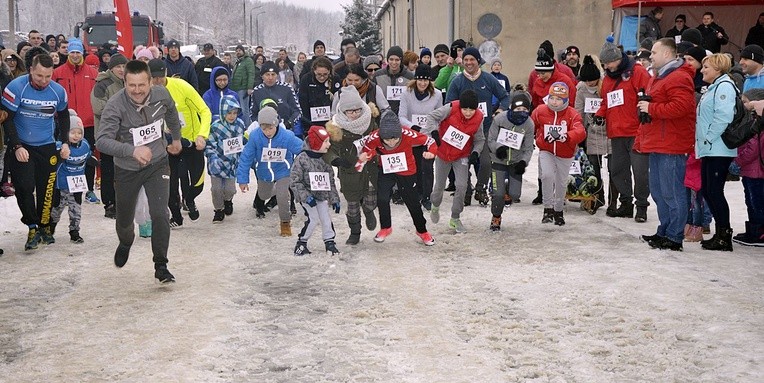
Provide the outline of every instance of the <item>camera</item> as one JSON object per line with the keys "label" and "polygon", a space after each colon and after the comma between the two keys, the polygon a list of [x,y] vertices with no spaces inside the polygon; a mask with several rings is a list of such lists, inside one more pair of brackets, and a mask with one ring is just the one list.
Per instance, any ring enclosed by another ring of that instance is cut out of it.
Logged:
{"label": "camera", "polygon": [[[640,88],[637,94],[638,98],[638,101],[645,101],[650,102],[652,101],[652,97],[646,94],[644,88]],[[639,111],[639,119],[640,123],[644,124],[649,123],[652,121],[651,116],[646,112]]]}

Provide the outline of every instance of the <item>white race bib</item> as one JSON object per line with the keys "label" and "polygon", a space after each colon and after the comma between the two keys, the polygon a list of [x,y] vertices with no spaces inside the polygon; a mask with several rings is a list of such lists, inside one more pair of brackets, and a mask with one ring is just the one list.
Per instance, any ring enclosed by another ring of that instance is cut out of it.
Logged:
{"label": "white race bib", "polygon": [[243,151],[243,136],[235,137],[223,140],[224,148],[223,146],[224,155],[228,156],[229,155],[239,153]]}
{"label": "white race bib", "polygon": [[178,115],[180,123],[181,128],[185,127],[186,125],[185,117],[184,116],[182,112],[178,111]]}
{"label": "white race bib", "polygon": [[681,35],[676,35],[675,37],[674,35],[675,43],[678,44],[681,42]]}
{"label": "white race bib", "polygon": [[498,81],[500,84],[502,88],[506,88],[506,81],[504,80],[498,80]]}
{"label": "white race bib", "polygon": [[488,115],[488,111],[486,102],[480,102],[478,105],[478,109],[482,112],[484,117],[487,117]]}
{"label": "white race bib", "polygon": [[310,186],[311,191],[330,191],[331,189],[330,180],[330,176],[328,172],[309,172]]}
{"label": "white race bib", "polygon": [[286,149],[280,148],[263,148],[261,156],[261,162],[283,162],[286,157]]}
{"label": "white race bib", "polygon": [[210,73],[212,72],[212,68],[204,68],[204,72]]}
{"label": "white race bib", "polygon": [[619,89],[619,90],[612,91],[607,94],[608,100],[608,108],[616,107],[624,104],[624,96],[623,89]]}
{"label": "white race bib", "polygon": [[427,115],[412,115],[412,122],[413,124],[421,127],[422,128],[426,127],[427,121]]}
{"label": "white race bib", "polygon": [[524,134],[507,129],[501,128],[498,135],[497,139],[497,143],[498,143],[513,149],[520,149],[522,142],[523,142]]}
{"label": "white race bib", "polygon": [[310,110],[311,117],[311,121],[328,121],[330,118],[330,106],[323,106],[321,107],[311,107]]}
{"label": "white race bib", "polygon": [[79,175],[67,176],[66,178],[69,192],[71,193],[84,192],[88,192],[88,187],[84,173],[83,175]]}
{"label": "white race bib", "polygon": [[581,165],[580,161],[578,160],[573,160],[570,167],[569,172],[570,175],[580,175],[582,174]]}
{"label": "white race bib", "polygon": [[408,167],[405,153],[399,151],[399,153],[380,155],[381,159],[383,171],[384,174],[395,173],[403,172],[408,170]]}
{"label": "white race bib", "polygon": [[584,111],[586,113],[595,113],[599,110],[602,100],[601,98],[585,98],[585,102]]}
{"label": "white race bib", "polygon": [[450,125],[441,138],[441,141],[446,143],[460,150],[464,148],[470,138],[466,133],[462,132],[454,127]]}
{"label": "white race bib", "polygon": [[148,144],[162,137],[163,118],[151,124],[132,129],[133,142],[134,146],[140,146]]}
{"label": "white race bib", "polygon": [[388,101],[391,101],[396,100],[394,101],[400,100],[402,95],[406,88],[405,86],[388,86],[386,91],[387,93],[386,97]]}
{"label": "white race bib", "polygon": [[567,133],[567,124],[554,125],[550,124],[545,124],[543,128],[543,137],[546,137],[550,135],[550,132],[555,131],[560,135],[566,135]]}

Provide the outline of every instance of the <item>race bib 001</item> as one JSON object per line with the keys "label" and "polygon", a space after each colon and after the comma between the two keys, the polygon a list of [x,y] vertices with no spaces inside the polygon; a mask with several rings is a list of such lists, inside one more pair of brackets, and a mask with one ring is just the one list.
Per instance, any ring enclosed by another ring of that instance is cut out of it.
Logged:
{"label": "race bib 001", "polygon": [[330,174],[327,172],[308,172],[309,177],[310,181],[310,187],[311,191],[331,191],[330,178]]}

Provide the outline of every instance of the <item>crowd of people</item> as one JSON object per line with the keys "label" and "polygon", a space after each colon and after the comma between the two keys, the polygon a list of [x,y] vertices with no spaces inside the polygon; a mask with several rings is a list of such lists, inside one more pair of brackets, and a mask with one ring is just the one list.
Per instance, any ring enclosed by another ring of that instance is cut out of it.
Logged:
{"label": "crowd of people", "polygon": [[[301,52],[294,64],[283,49],[274,62],[265,57],[260,46],[252,55],[242,46],[219,59],[212,44],[205,44],[198,61],[181,55],[179,42],[171,39],[164,48],[138,46],[127,56],[106,45],[96,54],[86,54],[80,40],[29,32],[29,39],[14,50],[4,49],[0,75],[4,197],[15,194],[28,234],[25,251],[53,242],[64,207],[68,207],[70,240],[80,244],[81,202],[103,203],[105,218],[115,219],[118,242],[113,261],[120,268],[128,261],[137,222],[139,236],[151,238],[155,276],[161,282],[175,281],[166,264],[171,229],[202,217],[195,200],[208,184],[213,199],[212,223],[219,224],[234,212],[234,194],[249,192],[252,173],[257,184],[252,206],[258,220],[278,206],[279,236],[292,237],[292,220],[299,208],[305,217],[293,251],[296,256],[309,254],[308,241],[320,222],[325,251],[339,254],[331,212],[345,214],[350,233],[345,245],[358,245],[365,225],[377,243],[392,235],[391,203],[405,204],[422,244],[435,245],[424,215],[438,225],[445,192],[453,192],[448,225],[456,234],[468,231],[459,215],[473,201],[490,208],[489,230],[500,231],[504,209],[521,201],[524,174],[529,165],[539,166],[538,193],[531,203],[542,205],[541,222],[564,226],[563,204],[571,198],[570,185],[583,177],[592,188],[590,214],[607,205],[606,216],[648,222],[648,196],[658,206],[656,234],[642,236],[651,248],[682,250],[684,241],[701,241],[703,249],[732,251],[732,243],[764,247],[764,140],[760,133],[764,120],[764,12],[750,33],[737,63],[719,48],[730,40],[709,11],[698,28],[686,28],[684,15],[676,15],[676,26],[663,35],[659,23],[664,11],[656,7],[640,25],[641,49],[629,53],[608,38],[598,53],[583,55],[575,45],[558,55],[548,40],[541,43],[527,81],[510,82],[498,57],[486,63],[478,50],[460,39],[416,52],[392,45],[384,55],[362,56],[353,39],[344,39],[340,59],[328,59],[323,41],[316,40],[311,58]],[[734,238],[724,184],[735,177],[742,177],[748,221]],[[721,137],[731,123],[739,120],[735,102],[741,100],[755,135],[737,147],[729,147]],[[714,220],[714,235],[702,240]],[[537,148],[538,164],[530,164]],[[603,189],[606,172],[610,189]]]}

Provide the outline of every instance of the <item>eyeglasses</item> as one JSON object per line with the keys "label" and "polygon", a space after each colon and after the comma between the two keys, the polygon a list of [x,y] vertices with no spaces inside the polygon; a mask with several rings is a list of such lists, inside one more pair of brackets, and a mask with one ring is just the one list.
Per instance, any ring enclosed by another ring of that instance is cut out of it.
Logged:
{"label": "eyeglasses", "polygon": [[358,114],[362,112],[362,108],[357,108],[359,109],[352,109],[344,111],[345,114]]}
{"label": "eyeglasses", "polygon": [[329,76],[329,72],[314,72],[315,76],[318,77],[327,77]]}
{"label": "eyeglasses", "polygon": [[3,60],[6,62],[14,62],[15,60],[15,58],[13,57],[8,57]]}
{"label": "eyeglasses", "polygon": [[684,20],[675,20],[675,23],[681,23],[679,22],[684,23]]}
{"label": "eyeglasses", "polygon": [[378,67],[376,68],[368,68],[365,70],[369,73],[373,73],[381,68]]}

